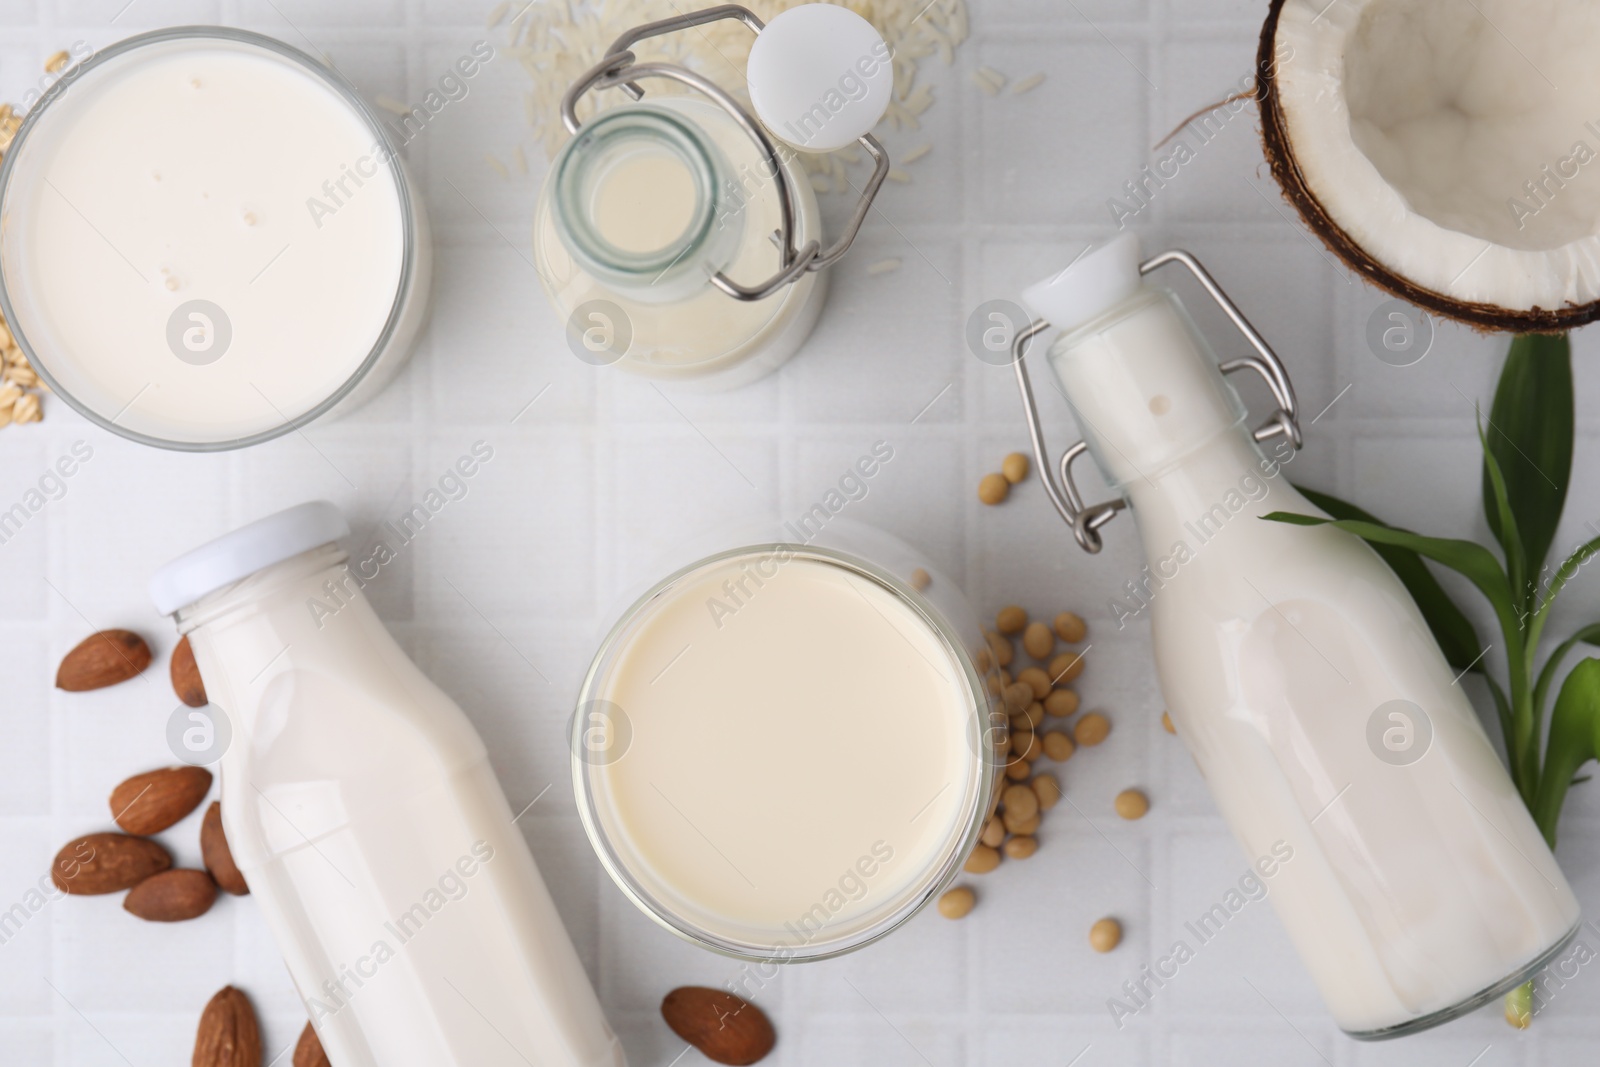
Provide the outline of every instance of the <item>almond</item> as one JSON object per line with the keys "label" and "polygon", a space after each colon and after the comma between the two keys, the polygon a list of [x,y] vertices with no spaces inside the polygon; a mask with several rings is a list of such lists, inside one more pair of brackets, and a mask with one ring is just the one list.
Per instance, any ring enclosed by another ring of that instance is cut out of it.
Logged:
{"label": "almond", "polygon": [[134,886],[125,899],[123,907],[130,913],[145,920],[159,922],[182,921],[198,917],[210,909],[216,898],[216,885],[206,871],[187,869],[172,869],[155,874]]}
{"label": "almond", "polygon": [[262,1067],[262,1047],[256,1015],[246,996],[236,988],[228,985],[214,995],[204,1009],[199,1024],[191,1063],[193,1067]]}
{"label": "almond", "polygon": [[204,768],[192,766],[176,766],[139,774],[126,779],[113,790],[109,801],[114,820],[127,833],[142,836],[148,836],[169,828],[193,811],[205,797],[212,783],[212,774]]}
{"label": "almond", "polygon": [[130,889],[147,878],[171,867],[171,858],[162,846],[144,838],[109,832],[86,835],[70,842],[59,851],[51,867],[51,878],[56,887],[65,893],[76,895],[97,895]]}
{"label": "almond", "polygon": [[173,651],[169,665],[171,681],[176,694],[185,705],[192,707],[204,707],[208,702],[206,691],[197,666],[189,639],[185,635]]}
{"label": "almond", "polygon": [[79,692],[98,689],[124,681],[140,673],[150,664],[152,656],[148,646],[138,635],[126,630],[105,630],[92,634],[67,654],[58,668],[56,686],[64,691]]}
{"label": "almond", "polygon": [[763,1012],[754,1005],[724,990],[704,987],[680,987],[667,994],[661,1005],[662,1016],[676,1034],[714,1062],[730,1065],[749,1065],[761,1060],[774,1047],[776,1038],[772,1025]]}
{"label": "almond", "polygon": [[247,894],[249,890],[245,880],[234,861],[226,839],[221,817],[220,802],[214,801],[207,810],[202,823],[200,839],[203,862],[219,887],[233,895]]}
{"label": "almond", "polygon": [[308,1022],[298,1040],[292,1060],[292,1067],[332,1067],[329,1060],[312,1025]]}

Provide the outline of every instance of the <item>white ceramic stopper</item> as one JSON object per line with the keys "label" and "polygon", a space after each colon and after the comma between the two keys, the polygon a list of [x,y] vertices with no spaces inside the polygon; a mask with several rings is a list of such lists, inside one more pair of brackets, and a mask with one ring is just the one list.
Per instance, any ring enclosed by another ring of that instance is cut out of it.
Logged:
{"label": "white ceramic stopper", "polygon": [[168,616],[212,593],[276,563],[350,535],[350,527],[337,506],[325,501],[313,501],[283,510],[249,524],[180,556],[155,572],[148,589],[158,611]]}
{"label": "white ceramic stopper", "polygon": [[747,75],[751,100],[761,121],[773,135],[797,148],[815,152],[833,151],[855,142],[875,127],[888,106],[893,85],[892,57],[887,43],[868,21],[846,8],[824,3],[810,3],[777,15],[755,39],[748,60]]}
{"label": "white ceramic stopper", "polygon": [[1141,285],[1139,241],[1133,232],[1125,231],[1104,244],[1083,254],[1065,269],[1023,291],[1022,300],[1029,309],[1059,330],[1068,331],[1090,321],[1133,296]]}

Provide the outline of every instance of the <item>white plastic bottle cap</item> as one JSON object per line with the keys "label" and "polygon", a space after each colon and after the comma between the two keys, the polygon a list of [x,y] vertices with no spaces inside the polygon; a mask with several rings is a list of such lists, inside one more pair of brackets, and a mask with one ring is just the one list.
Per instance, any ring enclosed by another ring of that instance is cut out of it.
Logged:
{"label": "white plastic bottle cap", "polygon": [[1069,331],[1094,319],[1135,294],[1141,286],[1139,241],[1132,232],[1125,232],[1082,255],[1065,269],[1023,291],[1022,300],[1030,310],[1059,330]]}
{"label": "white plastic bottle cap", "polygon": [[825,3],[812,3],[794,7],[776,16],[755,39],[748,57],[747,74],[750,97],[758,117],[773,135],[795,147],[816,152],[836,151],[872,131],[886,111],[893,87],[892,54],[883,38],[866,19],[843,7]]}
{"label": "white plastic bottle cap", "polygon": [[159,569],[149,583],[149,592],[159,612],[168,616],[209,594],[283,560],[348,536],[351,528],[335,504],[315,500],[267,516],[186,553]]}

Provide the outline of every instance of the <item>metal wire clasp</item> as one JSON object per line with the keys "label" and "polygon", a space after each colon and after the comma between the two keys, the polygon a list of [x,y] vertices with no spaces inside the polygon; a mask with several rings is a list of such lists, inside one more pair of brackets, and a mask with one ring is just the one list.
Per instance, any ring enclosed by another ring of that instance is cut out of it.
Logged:
{"label": "metal wire clasp", "polygon": [[[1013,363],[1036,462],[1046,491],[1056,510],[1072,529],[1079,546],[1093,555],[1104,547],[1099,530],[1127,505],[1121,498],[1087,506],[1074,482],[1071,464],[1088,450],[1087,441],[1080,440],[1065,451],[1054,466],[1050,463],[1041,421],[1024,358],[1028,343],[1050,326],[1045,320],[1035,320],[1017,334],[1012,347]],[[1261,376],[1271,390],[1279,408],[1252,433],[1257,443],[1281,436],[1288,440],[1297,451],[1303,444],[1297,400],[1288,373],[1275,352],[1197,260],[1184,250],[1168,250],[1141,263],[1139,273],[1144,276],[1172,262],[1187,268],[1257,353],[1221,363],[1218,368],[1226,375],[1248,368]]]}
{"label": "metal wire clasp", "polygon": [[639,62],[631,48],[647,39],[727,19],[740,21],[758,35],[766,24],[750,10],[738,4],[727,4],[644,24],[623,34],[610,46],[604,58],[569,87],[561,101],[562,122],[573,135],[582,127],[576,111],[579,100],[591,89],[621,88],[635,102],[645,95],[638,81],[652,76],[676,81],[704,94],[726,111],[759,146],[776,184],[780,207],[781,226],[773,235],[780,252],[780,270],[758,285],[744,287],[719,271],[710,280],[715,287],[738,301],[761,301],[808,272],[828,268],[849,250],[890,170],[889,157],[880,142],[869,133],[857,140],[874,161],[874,170],[843,234],[826,250],[814,239],[798,250],[794,245],[795,215],[793,191],[778,150],[760,122],[721,87],[677,64]]}

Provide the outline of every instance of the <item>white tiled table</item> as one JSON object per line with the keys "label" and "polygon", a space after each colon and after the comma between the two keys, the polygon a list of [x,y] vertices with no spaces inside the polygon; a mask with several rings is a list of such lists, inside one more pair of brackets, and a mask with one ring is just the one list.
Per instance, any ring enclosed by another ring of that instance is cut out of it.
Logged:
{"label": "white tiled table", "polygon": [[[474,718],[515,808],[552,787],[521,822],[633,1064],[666,1066],[684,1049],[655,1013],[663,992],[682,983],[722,984],[738,966],[674,940],[635,911],[599,870],[574,813],[561,730],[601,612],[659,544],[753,510],[801,511],[876,439],[891,440],[898,455],[851,513],[920,544],[988,610],[1018,600],[1036,612],[1077,607],[1097,635],[1082,695],[1116,724],[1109,742],[1063,768],[1068,794],[1094,825],[1059,807],[1047,825],[1039,855],[982,880],[980,909],[957,925],[930,913],[858,956],[787,971],[759,994],[781,1033],[773,1064],[791,1065],[1427,1064],[1448,1067],[1587,1063],[1600,1047],[1600,976],[1585,967],[1524,1035],[1509,1030],[1494,1009],[1398,1045],[1358,1046],[1337,1033],[1266,904],[1251,905],[1119,1031],[1105,1004],[1245,867],[1180,744],[1162,732],[1143,629],[1114,630],[1105,603],[1140,563],[1126,523],[1113,523],[1102,557],[1081,554],[1031,481],[998,510],[975,503],[976,480],[1025,441],[1010,375],[966,354],[960,327],[981,299],[1009,296],[1112,228],[1106,201],[1151,158],[1150,147],[1191,110],[1230,92],[1251,67],[1263,4],[1241,0],[972,0],[974,33],[952,69],[926,68],[940,98],[921,133],[888,136],[891,152],[934,140],[911,186],[891,185],[837,278],[831,305],[810,346],[777,376],[732,395],[662,397],[648,385],[583,365],[569,354],[525,260],[537,174],[500,178],[483,161],[525,142],[522,71],[500,58],[407,151],[433,217],[439,266],[432,329],[397,385],[356,416],[232,456],[186,456],[141,449],[91,429],[54,400],[42,425],[0,431],[0,502],[10,505],[76,439],[91,442],[95,457],[0,555],[0,910],[21,899],[65,839],[107,825],[106,794],[126,774],[170,761],[162,731],[173,702],[162,671],[100,693],[67,697],[50,689],[55,661],[91,627],[130,626],[148,635],[163,667],[174,638],[144,596],[148,574],[168,558],[247,519],[314,497],[336,500],[361,528],[402,511],[478,439],[496,456],[373,588],[379,610],[415,658]],[[1261,163],[1253,111],[1241,112],[1136,219],[1149,248],[1180,244],[1199,255],[1285,357],[1307,412],[1307,447],[1290,474],[1415,528],[1481,535],[1472,401],[1488,401],[1504,342],[1446,327],[1422,364],[1392,369],[1366,350],[1364,325],[1381,298],[1335,266],[1288,215]],[[87,1067],[186,1063],[199,1007],[225,982],[245,988],[262,1011],[270,1058],[293,1040],[305,1018],[251,899],[225,899],[203,920],[164,927],[135,921],[110,897],[51,903],[0,946],[0,1064]],[[48,54],[79,39],[98,45],[158,24],[217,21],[256,28],[328,54],[366,93],[414,101],[483,30],[487,0],[133,0],[42,0],[0,3],[0,99],[20,99]],[[1600,513],[1600,358],[1592,335],[1578,337],[1580,440],[1564,544]],[[1576,787],[1563,826],[1560,858],[1586,903],[1600,903],[1600,785]],[[977,64],[1050,79],[1027,97],[985,98],[966,80]],[[1566,595],[1561,628],[1600,616],[1600,591],[1591,575]],[[1087,926],[1107,912],[1123,917],[1126,942],[1106,957],[1087,951]],[[1152,814],[1134,825],[1114,819],[1110,798],[1131,783],[1149,790]],[[197,864],[197,815],[162,836],[183,864]],[[1057,445],[1071,439],[1070,417],[1045,388]],[[904,260],[899,272],[872,277],[865,267],[888,256]],[[1215,314],[1203,317],[1220,348],[1233,343]]]}

